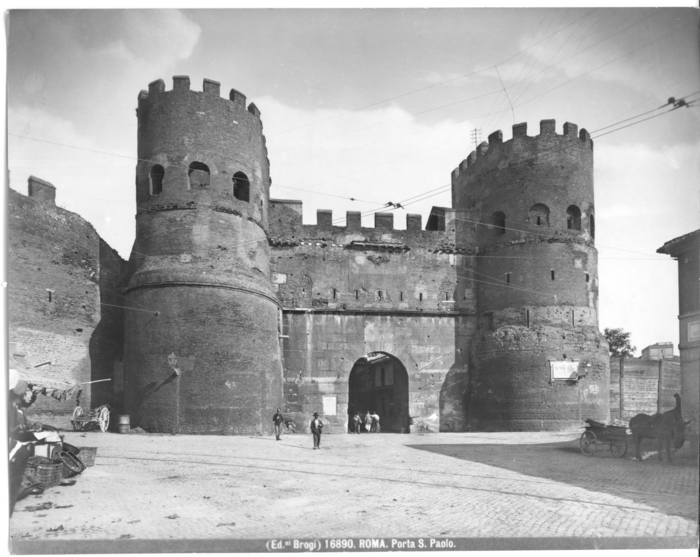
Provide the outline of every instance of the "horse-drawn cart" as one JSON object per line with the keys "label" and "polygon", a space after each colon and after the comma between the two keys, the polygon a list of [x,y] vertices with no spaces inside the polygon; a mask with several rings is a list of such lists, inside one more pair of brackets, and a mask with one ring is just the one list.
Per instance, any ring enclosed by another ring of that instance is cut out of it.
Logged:
{"label": "horse-drawn cart", "polygon": [[611,453],[615,458],[621,458],[625,456],[628,447],[627,442],[627,428],[623,426],[610,426],[591,419],[586,419],[587,426],[580,439],[580,448],[582,453],[586,456],[594,456],[598,444],[609,444]]}
{"label": "horse-drawn cart", "polygon": [[91,424],[95,424],[102,432],[106,432],[109,425],[110,413],[109,408],[105,405],[103,405],[85,414],[83,410],[79,405],[75,408],[72,416],[71,423],[74,430],[81,431]]}

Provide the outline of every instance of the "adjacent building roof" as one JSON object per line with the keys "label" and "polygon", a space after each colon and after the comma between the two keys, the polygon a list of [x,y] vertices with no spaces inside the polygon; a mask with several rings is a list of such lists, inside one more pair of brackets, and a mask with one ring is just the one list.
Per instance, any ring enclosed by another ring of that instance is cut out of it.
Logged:
{"label": "adjacent building roof", "polygon": [[663,246],[657,249],[657,253],[667,254],[673,256],[683,252],[700,242],[700,229],[689,233],[666,242]]}

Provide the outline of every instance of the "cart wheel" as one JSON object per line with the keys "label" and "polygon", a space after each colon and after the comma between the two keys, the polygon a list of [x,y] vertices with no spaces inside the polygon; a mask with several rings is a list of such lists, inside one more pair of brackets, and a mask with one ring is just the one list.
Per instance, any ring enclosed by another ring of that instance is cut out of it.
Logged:
{"label": "cart wheel", "polygon": [[71,423],[74,430],[79,431],[83,429],[83,425],[81,421],[77,421],[77,418],[83,416],[83,411],[80,406],[76,406],[73,412],[72,417]]}
{"label": "cart wheel", "polygon": [[587,431],[582,434],[580,440],[580,444],[581,452],[586,456],[593,456],[596,450],[596,435],[591,431]]}
{"label": "cart wheel", "polygon": [[628,448],[627,441],[622,439],[611,442],[610,448],[611,452],[614,457],[619,458],[624,457],[626,453]]}
{"label": "cart wheel", "polygon": [[109,422],[109,412],[108,408],[102,408],[99,413],[98,420],[99,426],[102,432],[106,432],[108,428]]}

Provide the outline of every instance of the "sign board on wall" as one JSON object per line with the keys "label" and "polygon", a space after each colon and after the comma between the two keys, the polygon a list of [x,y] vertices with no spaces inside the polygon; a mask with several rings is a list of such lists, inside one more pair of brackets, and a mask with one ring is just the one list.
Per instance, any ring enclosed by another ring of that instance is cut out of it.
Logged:
{"label": "sign board on wall", "polygon": [[578,371],[579,367],[579,361],[553,361],[549,360],[550,368],[550,381],[561,380],[577,380],[579,375]]}
{"label": "sign board on wall", "polygon": [[688,342],[691,342],[700,340],[700,321],[695,321],[693,322],[689,322],[687,326],[688,326]]}
{"label": "sign board on wall", "polygon": [[336,409],[337,407],[337,396],[323,396],[323,414],[326,416],[335,416],[337,413]]}

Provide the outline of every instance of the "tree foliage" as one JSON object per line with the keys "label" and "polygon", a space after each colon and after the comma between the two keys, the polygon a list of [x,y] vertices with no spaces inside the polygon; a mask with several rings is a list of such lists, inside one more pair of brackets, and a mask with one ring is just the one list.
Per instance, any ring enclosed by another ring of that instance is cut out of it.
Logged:
{"label": "tree foliage", "polygon": [[630,336],[631,338],[631,333],[625,331],[621,328],[605,328],[604,332],[604,336],[608,343],[611,355],[615,357],[633,357],[637,347],[631,345]]}

